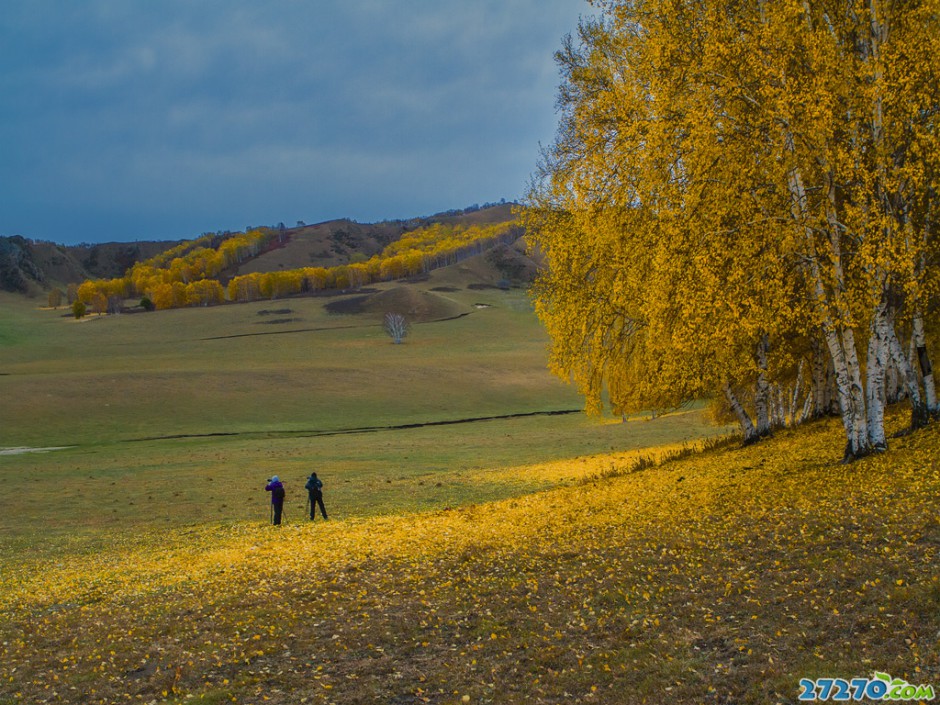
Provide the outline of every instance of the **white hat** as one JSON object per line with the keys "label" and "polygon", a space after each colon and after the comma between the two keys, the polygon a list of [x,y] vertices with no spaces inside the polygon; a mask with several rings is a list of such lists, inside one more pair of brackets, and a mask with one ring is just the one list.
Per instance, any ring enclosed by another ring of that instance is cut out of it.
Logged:
{"label": "white hat", "polygon": [[279,481],[279,477],[277,475],[273,475],[275,476],[272,476],[272,482],[277,482]]}

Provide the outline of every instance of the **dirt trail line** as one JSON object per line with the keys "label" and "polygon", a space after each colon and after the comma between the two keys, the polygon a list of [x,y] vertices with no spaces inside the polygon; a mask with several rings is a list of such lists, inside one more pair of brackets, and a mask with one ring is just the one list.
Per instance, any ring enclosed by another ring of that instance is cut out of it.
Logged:
{"label": "dirt trail line", "polygon": [[[276,335],[311,332],[319,332],[365,328],[373,328],[382,326],[381,322],[322,327],[309,328],[275,331],[265,331],[235,334],[203,338],[197,339],[203,341],[220,340],[249,337]],[[466,312],[454,316],[415,322],[414,325],[420,325],[455,320],[472,314],[474,312]]]}
{"label": "dirt trail line", "polygon": [[344,429],[281,431],[216,432],[197,434],[180,434],[139,438],[122,441],[126,443],[152,441],[220,437],[320,437],[374,433],[385,431],[405,430],[439,426],[465,424],[498,420],[543,416],[555,416],[581,413],[583,409],[563,409],[557,410],[527,412],[512,414],[453,419],[396,425],[356,427]]}

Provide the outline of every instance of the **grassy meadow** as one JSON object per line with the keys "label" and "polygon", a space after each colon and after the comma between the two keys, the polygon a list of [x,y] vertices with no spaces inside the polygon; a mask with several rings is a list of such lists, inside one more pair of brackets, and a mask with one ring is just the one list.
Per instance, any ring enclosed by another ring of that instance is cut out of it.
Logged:
{"label": "grassy meadow", "polygon": [[[76,323],[55,313],[4,309],[0,340],[9,340],[0,359],[5,386],[16,403],[5,405],[0,417],[0,445],[94,445],[175,435],[323,431],[560,409],[577,409],[580,403],[571,391],[544,372],[545,342],[520,292],[510,292],[500,306],[474,310],[462,320],[417,324],[406,345],[394,346],[374,320],[356,316],[330,316],[322,307],[326,299],[308,298],[201,309],[189,309],[85,319]],[[473,292],[472,299],[494,300],[494,293]]]}
{"label": "grassy meadow", "polygon": [[119,532],[217,522],[266,521],[269,499],[262,490],[265,479],[276,473],[288,483],[287,521],[301,520],[304,509],[303,481],[313,469],[327,481],[329,508],[335,519],[441,508],[507,497],[571,481],[571,473],[561,468],[555,477],[535,477],[513,470],[530,464],[691,442],[720,432],[691,409],[651,421],[639,418],[623,423],[585,418],[577,394],[545,370],[546,340],[522,291],[449,287],[461,273],[440,272],[422,288],[456,318],[415,324],[404,345],[394,345],[371,315],[331,315],[325,306],[339,297],[305,298],[218,307],[71,319],[62,311],[38,310],[36,302],[8,295],[0,308],[0,378],[6,402],[0,408],[0,448],[61,448],[53,452],[0,455],[0,476],[6,490],[0,498],[0,551],[14,561],[26,545],[30,552],[57,553],[64,544],[101,546]]}
{"label": "grassy meadow", "polygon": [[[0,454],[0,705],[27,703],[611,703],[789,703],[797,700],[800,678],[871,676],[875,670],[918,684],[940,685],[940,431],[937,426],[891,441],[891,452],[842,466],[839,421],[818,422],[743,449],[693,408],[655,419],[601,420],[578,414],[532,415],[580,408],[577,394],[545,371],[546,341],[521,291],[465,290],[451,271],[422,284],[469,314],[456,319],[416,324],[405,344],[396,347],[368,316],[330,316],[319,298],[108,317],[77,323],[15,296],[0,299],[0,447],[67,447],[45,453]],[[330,522],[303,522],[302,480],[313,468],[323,477]],[[269,527],[263,480],[275,472],[287,481],[286,526]],[[895,410],[891,428],[900,430],[905,412]]]}

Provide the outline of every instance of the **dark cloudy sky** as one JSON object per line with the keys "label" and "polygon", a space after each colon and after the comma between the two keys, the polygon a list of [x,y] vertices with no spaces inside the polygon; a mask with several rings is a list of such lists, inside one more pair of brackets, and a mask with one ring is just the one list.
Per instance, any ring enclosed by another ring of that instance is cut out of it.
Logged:
{"label": "dark cloudy sky", "polygon": [[349,217],[365,222],[422,215],[521,195],[538,157],[538,144],[552,141],[556,124],[555,99],[559,78],[552,54],[591,6],[580,0],[2,0],[0,16],[0,234],[63,242],[192,238],[206,231],[241,230],[248,226]]}

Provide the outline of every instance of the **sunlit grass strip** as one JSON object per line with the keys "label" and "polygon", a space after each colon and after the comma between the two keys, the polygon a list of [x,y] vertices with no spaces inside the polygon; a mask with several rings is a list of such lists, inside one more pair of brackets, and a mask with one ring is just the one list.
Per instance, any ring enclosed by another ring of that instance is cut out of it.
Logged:
{"label": "sunlit grass strip", "polygon": [[[749,462],[745,458],[763,450],[739,450],[726,440],[705,442],[712,446],[731,446],[703,456],[696,455],[697,445],[674,444],[658,448],[495,470],[480,477],[532,483],[563,479],[572,483],[570,487],[531,496],[450,511],[318,524],[294,524],[274,529],[263,523],[208,526],[168,531],[135,532],[126,536],[126,548],[117,540],[106,554],[49,560],[38,566],[27,563],[6,567],[0,580],[0,608],[7,610],[60,603],[79,604],[87,601],[136,595],[193,583],[211,585],[219,574],[239,569],[250,574],[275,565],[279,572],[308,572],[354,564],[378,556],[410,556],[458,551],[474,543],[498,541],[511,537],[519,542],[550,530],[561,498],[578,507],[590,507],[594,516],[620,522],[628,515],[632,526],[664,518],[681,519],[673,514],[679,505],[692,505],[699,517],[715,505],[733,501],[728,511],[771,511],[776,505],[756,488],[771,482],[788,494],[787,506],[803,506],[809,496],[812,507],[825,508],[834,486],[857,497],[882,495],[860,471],[861,466],[808,465],[828,452],[818,432],[798,442],[775,442],[773,457]],[[671,498],[667,507],[660,503],[664,495],[672,495],[679,475],[684,483],[682,501]],[[864,469],[880,469],[896,455],[874,458]],[[908,476],[898,466],[887,477],[900,482]],[[812,495],[810,489],[820,481],[826,491]],[[936,480],[938,468],[935,463],[927,477]],[[746,484],[734,472],[750,474]],[[802,470],[790,475],[788,466]]]}
{"label": "sunlit grass strip", "polygon": [[[102,598],[135,595],[186,583],[211,583],[216,576],[238,567],[249,572],[276,562],[284,571],[292,566],[305,571],[354,564],[377,555],[411,555],[416,551],[461,550],[467,542],[479,540],[480,532],[490,525],[490,538],[509,530],[506,523],[524,522],[528,505],[534,515],[538,510],[538,497],[526,497],[481,507],[473,506],[453,511],[316,524],[288,524],[275,531],[266,524],[250,523],[194,527],[169,531],[135,531],[111,542],[108,552],[43,561],[41,566],[26,562],[7,566],[0,577],[0,610],[18,606],[94,602]],[[670,445],[619,453],[589,456],[571,461],[556,461],[480,472],[477,477],[488,482],[510,482],[528,485],[589,482],[635,472],[701,448],[703,443]],[[305,551],[312,543],[323,544],[330,550],[309,555]],[[482,525],[469,519],[478,511],[493,515]]]}

